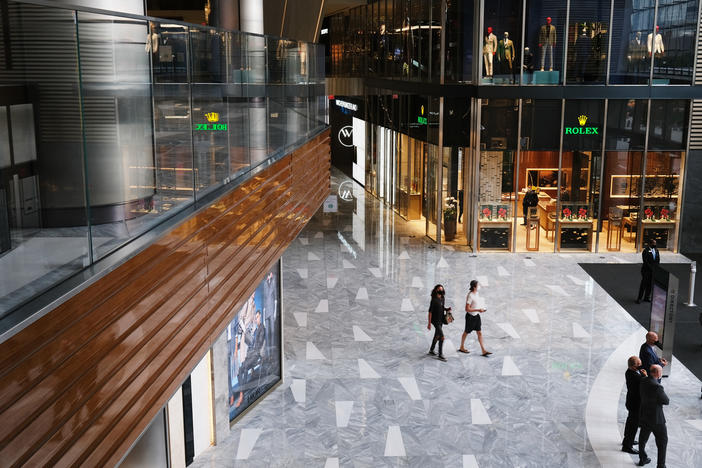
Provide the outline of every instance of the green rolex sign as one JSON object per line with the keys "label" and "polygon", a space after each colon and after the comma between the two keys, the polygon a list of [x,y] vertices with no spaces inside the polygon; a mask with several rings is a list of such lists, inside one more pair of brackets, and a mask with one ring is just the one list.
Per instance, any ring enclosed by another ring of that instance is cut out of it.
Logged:
{"label": "green rolex sign", "polygon": [[227,131],[227,123],[219,123],[219,114],[214,112],[210,112],[204,115],[209,123],[200,123],[194,125],[194,131]]}
{"label": "green rolex sign", "polygon": [[599,127],[585,127],[588,117],[584,115],[580,115],[578,118],[579,127],[565,127],[565,135],[599,135]]}

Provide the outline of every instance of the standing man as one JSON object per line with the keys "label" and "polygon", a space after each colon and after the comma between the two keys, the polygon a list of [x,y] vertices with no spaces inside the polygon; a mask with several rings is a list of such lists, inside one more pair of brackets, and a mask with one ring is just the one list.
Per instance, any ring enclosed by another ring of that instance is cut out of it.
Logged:
{"label": "standing man", "polygon": [[641,273],[642,277],[636,303],[639,305],[642,299],[647,302],[651,302],[651,292],[654,270],[660,262],[660,256],[656,246],[656,240],[652,239],[642,253],[642,257],[643,263],[641,269]]}
{"label": "standing man", "polygon": [[641,399],[640,414],[640,423],[639,466],[643,466],[651,461],[647,456],[645,449],[647,441],[651,433],[654,435],[658,452],[657,461],[657,468],[665,468],[665,463],[667,444],[668,439],[667,434],[666,422],[662,406],[669,404],[669,399],[660,383],[662,372],[661,366],[657,365],[652,365],[650,372],[650,376],[642,379],[640,390]]}
{"label": "standing man", "polygon": [[641,345],[639,356],[641,363],[640,368],[648,372],[653,364],[663,367],[667,365],[667,360],[663,358],[659,358],[654,347],[658,341],[658,336],[656,332],[649,331],[646,335],[646,342]]}
{"label": "standing man", "polygon": [[625,407],[628,411],[624,432],[624,438],[622,444],[622,451],[631,454],[638,454],[639,452],[632,447],[636,444],[635,437],[639,424],[640,398],[640,386],[641,380],[648,375],[645,370],[640,370],[641,360],[635,356],[631,356],[628,360],[628,368],[625,374],[626,384],[627,390]]}

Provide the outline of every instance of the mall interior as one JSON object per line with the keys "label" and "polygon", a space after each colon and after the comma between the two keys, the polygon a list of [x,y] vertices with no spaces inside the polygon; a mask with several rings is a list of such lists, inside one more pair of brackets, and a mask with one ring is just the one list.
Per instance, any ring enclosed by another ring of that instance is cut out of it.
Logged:
{"label": "mall interior", "polygon": [[[0,0],[0,466],[241,467],[627,467],[642,462],[680,468],[702,466],[702,308],[702,287],[694,281],[702,251],[702,2],[695,0]],[[647,378],[669,397],[655,436],[626,447],[625,424],[630,414],[628,359],[647,350],[666,360],[661,379]],[[455,322],[445,321],[438,357],[428,353],[437,328],[427,314],[435,285],[442,285]],[[480,303],[481,342],[467,307]],[[479,297],[467,297],[472,279],[479,283]],[[657,332],[657,341],[646,347],[647,331]]]}

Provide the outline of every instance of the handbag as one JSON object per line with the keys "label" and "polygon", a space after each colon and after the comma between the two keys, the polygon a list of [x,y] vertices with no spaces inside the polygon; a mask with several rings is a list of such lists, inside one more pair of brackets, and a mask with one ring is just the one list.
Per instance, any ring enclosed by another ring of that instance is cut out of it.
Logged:
{"label": "handbag", "polygon": [[454,318],[451,312],[449,311],[448,311],[444,314],[443,319],[443,323],[445,324],[449,324],[453,322],[454,320]]}

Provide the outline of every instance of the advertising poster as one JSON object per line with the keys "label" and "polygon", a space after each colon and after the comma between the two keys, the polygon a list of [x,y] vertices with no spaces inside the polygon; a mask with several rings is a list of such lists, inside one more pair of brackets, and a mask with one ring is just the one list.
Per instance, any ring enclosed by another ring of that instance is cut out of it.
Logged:
{"label": "advertising poster", "polygon": [[281,358],[280,279],[280,261],[270,271],[247,300],[227,328],[227,347],[229,371],[229,413],[230,421],[234,419],[281,379]]}
{"label": "advertising poster", "polygon": [[660,343],[663,342],[666,308],[666,290],[662,287],[654,282],[653,286],[650,325],[650,331],[654,331],[658,334]]}

